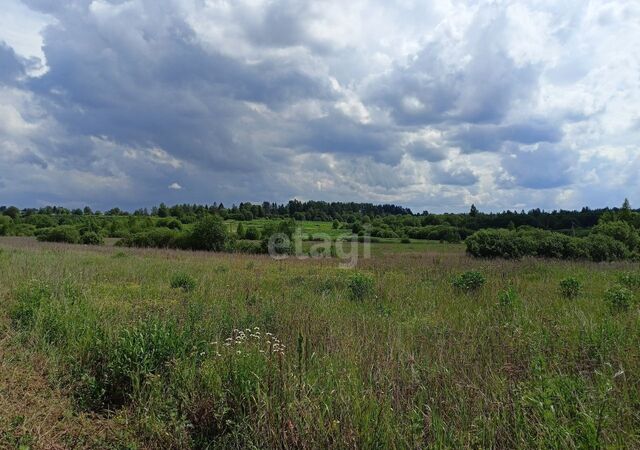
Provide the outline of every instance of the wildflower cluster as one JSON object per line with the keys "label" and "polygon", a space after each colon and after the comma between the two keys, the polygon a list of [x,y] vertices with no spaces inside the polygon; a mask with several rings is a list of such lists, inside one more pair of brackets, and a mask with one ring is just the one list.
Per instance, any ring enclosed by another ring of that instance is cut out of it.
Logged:
{"label": "wildflower cluster", "polygon": [[[261,354],[268,355],[274,355],[284,356],[286,346],[275,336],[269,332],[261,333],[259,326],[252,329],[248,328],[244,330],[236,329],[232,330],[231,335],[225,339],[223,347],[229,353],[234,353],[238,355],[249,353],[256,350]],[[219,352],[216,356],[222,356]]]}

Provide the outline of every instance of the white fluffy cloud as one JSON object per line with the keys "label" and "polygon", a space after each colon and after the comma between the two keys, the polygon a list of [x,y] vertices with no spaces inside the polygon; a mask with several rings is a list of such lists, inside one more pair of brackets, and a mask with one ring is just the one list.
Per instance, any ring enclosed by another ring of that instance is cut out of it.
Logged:
{"label": "white fluffy cloud", "polygon": [[171,0],[163,3],[151,0],[6,0],[0,26],[0,160],[0,194],[5,202],[26,206],[52,202],[73,205],[138,207],[160,202],[285,201],[290,198],[395,202],[420,210],[465,210],[472,201],[485,210],[595,206],[620,203],[623,196],[640,203],[640,76],[640,5],[634,0],[509,1],[413,0],[370,0],[307,2],[288,0]]}

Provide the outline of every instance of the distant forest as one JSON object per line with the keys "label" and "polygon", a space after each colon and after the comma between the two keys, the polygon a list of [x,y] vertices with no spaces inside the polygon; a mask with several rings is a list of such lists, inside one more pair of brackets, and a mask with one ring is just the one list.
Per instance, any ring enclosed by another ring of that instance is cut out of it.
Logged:
{"label": "distant forest", "polygon": [[[123,216],[175,218],[185,224],[194,222],[207,215],[215,215],[227,220],[248,221],[265,218],[283,219],[292,218],[298,221],[331,221],[336,220],[347,223],[366,222],[373,219],[386,218],[385,222],[401,222],[406,226],[448,225],[464,229],[473,230],[488,228],[515,228],[523,226],[565,232],[582,229],[588,229],[596,225],[603,215],[618,213],[622,208],[610,208],[592,209],[585,207],[580,210],[560,210],[546,211],[539,209],[515,211],[509,210],[497,213],[482,213],[472,204],[468,213],[454,213],[432,214],[427,211],[415,214],[411,209],[391,204],[378,205],[369,203],[309,201],[292,200],[285,204],[265,202],[261,204],[241,203],[227,208],[220,202],[209,205],[183,204],[168,206],[163,203],[150,209],[145,208],[130,212],[115,208],[103,212],[92,210],[89,206],[82,209],[71,209],[55,206],[21,209],[11,206],[0,206],[0,214],[25,223],[42,227],[42,223],[49,220],[32,216]],[[60,221],[51,220],[50,226],[59,225]],[[62,223],[73,223],[73,219],[69,218]],[[640,228],[640,223],[635,225]]]}

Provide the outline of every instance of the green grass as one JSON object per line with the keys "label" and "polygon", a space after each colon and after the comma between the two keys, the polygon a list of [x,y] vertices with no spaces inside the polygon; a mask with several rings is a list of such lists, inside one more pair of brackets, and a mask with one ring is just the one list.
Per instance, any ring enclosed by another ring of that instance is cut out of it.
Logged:
{"label": "green grass", "polygon": [[[360,260],[357,272],[339,269],[335,259],[275,261],[263,256],[81,247],[35,243],[31,240],[0,239],[0,352],[3,356],[0,375],[0,401],[0,448],[25,444],[35,448],[486,448],[638,448],[640,444],[640,316],[635,289],[628,309],[612,311],[606,298],[623,274],[639,273],[637,265],[580,263],[527,259],[522,261],[472,260],[457,246],[429,243],[375,243],[371,259]],[[480,271],[487,283],[470,293],[453,287],[453,278],[466,271]],[[560,294],[559,282],[571,276],[581,283],[580,297],[568,301]],[[197,281],[191,290],[173,289],[170,282],[177,272]],[[58,408],[38,422],[43,406]],[[11,397],[16,385],[24,388],[19,398]]]}

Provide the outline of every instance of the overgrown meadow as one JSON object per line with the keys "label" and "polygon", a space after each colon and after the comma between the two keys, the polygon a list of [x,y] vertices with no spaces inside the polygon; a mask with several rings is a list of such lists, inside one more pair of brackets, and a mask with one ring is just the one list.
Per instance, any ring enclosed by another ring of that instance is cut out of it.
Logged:
{"label": "overgrown meadow", "polygon": [[373,244],[372,258],[359,261],[356,270],[339,269],[335,258],[273,260],[267,256],[36,243],[32,238],[1,238],[0,247],[0,448],[313,448],[640,448],[640,313],[639,309],[640,269],[636,262],[598,263],[525,258],[511,261],[474,259],[465,254],[464,246],[451,244]]}

